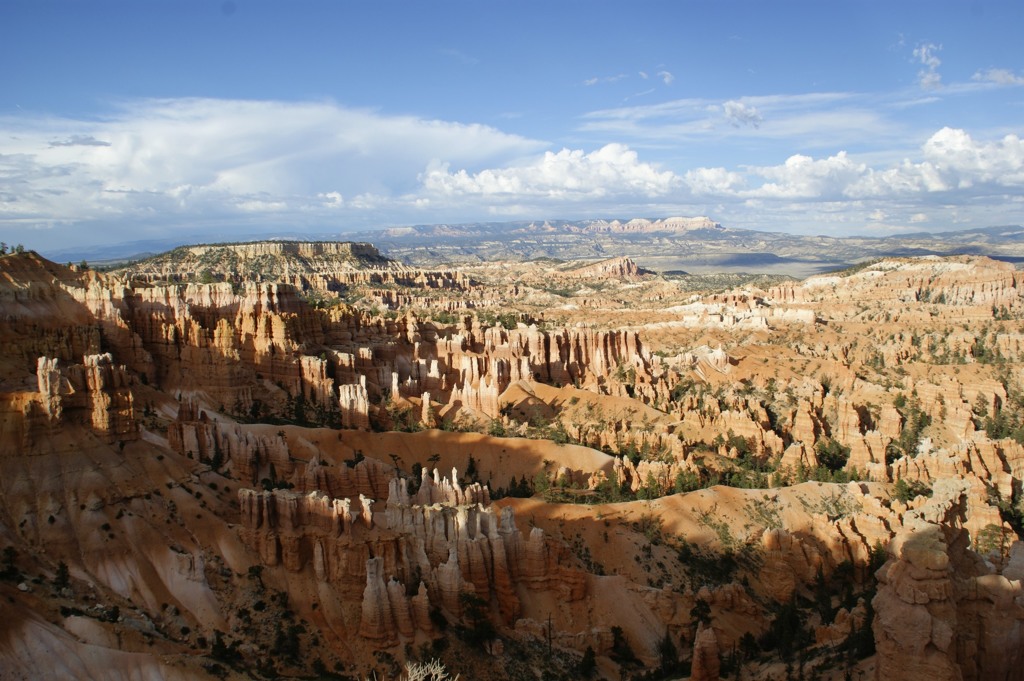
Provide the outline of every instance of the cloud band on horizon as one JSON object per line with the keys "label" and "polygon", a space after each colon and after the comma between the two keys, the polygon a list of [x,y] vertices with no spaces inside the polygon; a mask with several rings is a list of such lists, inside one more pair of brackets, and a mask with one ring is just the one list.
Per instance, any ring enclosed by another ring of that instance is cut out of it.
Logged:
{"label": "cloud band on horizon", "polygon": [[[794,152],[772,164],[670,166],[652,150],[613,141],[591,148],[550,149],[551,144],[482,125],[391,115],[324,102],[291,102],[188,98],[126,101],[101,118],[0,117],[0,228],[6,241],[21,241],[16,234],[32,228],[72,232],[76,224],[109,224],[109,236],[195,224],[219,224],[226,230],[270,225],[330,229],[507,217],[687,214],[711,214],[717,221],[755,228],[827,231],[834,224],[864,231],[884,222],[894,228],[952,225],[945,207],[954,202],[963,206],[956,219],[994,220],[1019,214],[1024,178],[1024,144],[1015,133],[985,140],[951,126],[934,131],[912,157],[884,163],[839,149],[818,157]],[[753,135],[779,100],[722,101],[719,113]]]}

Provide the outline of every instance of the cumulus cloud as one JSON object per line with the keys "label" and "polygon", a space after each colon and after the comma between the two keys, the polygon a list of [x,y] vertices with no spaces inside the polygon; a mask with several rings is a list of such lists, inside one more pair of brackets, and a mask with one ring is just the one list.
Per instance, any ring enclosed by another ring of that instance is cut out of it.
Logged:
{"label": "cumulus cloud", "polygon": [[866,165],[852,161],[844,151],[833,156],[817,160],[804,155],[794,155],[788,158],[785,163],[779,166],[757,168],[752,172],[768,180],[758,188],[749,192],[748,195],[764,198],[796,198],[833,199],[842,195],[847,187],[861,177],[868,170]]}
{"label": "cumulus cloud", "polygon": [[936,53],[942,50],[942,46],[931,43],[921,43],[913,51],[913,58],[923,67],[918,73],[918,81],[922,88],[927,89],[934,89],[941,86],[941,75],[937,72],[942,63]]}
{"label": "cumulus cloud", "polygon": [[736,194],[746,186],[744,176],[740,173],[722,168],[698,168],[687,172],[684,176],[684,181],[689,190],[696,195],[713,195]]}
{"label": "cumulus cloud", "polygon": [[979,82],[990,83],[1007,86],[1015,86],[1024,85],[1024,76],[1018,75],[1007,69],[990,68],[986,70],[977,72],[972,76],[972,80]]}
{"label": "cumulus cloud", "polygon": [[[486,126],[351,109],[333,103],[184,99],[130,101],[91,119],[0,116],[0,238],[11,243],[24,234],[39,233],[59,244],[143,238],[187,226],[224,237],[236,228],[305,229],[342,225],[347,228],[478,219],[485,215],[532,217],[557,213],[635,215],[709,213],[726,223],[785,228],[796,218],[904,226],[936,224],[935,216],[952,214],[935,206],[961,205],[961,219],[982,215],[988,224],[1018,222],[1024,194],[1024,143],[1016,134],[984,138],[956,128],[941,128],[898,156],[841,152],[845,131],[858,130],[859,140],[880,130],[877,120],[849,106],[842,92],[797,96],[751,97],[722,101],[690,99],[609,110],[583,119],[597,126],[599,142],[562,149]],[[749,164],[749,158],[720,155],[722,137],[756,136],[781,148],[778,164]],[[709,167],[684,162],[702,138],[715,155]],[[608,140],[639,139],[638,129],[650,125],[657,129],[647,140],[632,145]],[[810,132],[833,140],[819,154],[809,142]],[[676,166],[660,165],[658,153],[674,155]]]}
{"label": "cumulus cloud", "polygon": [[1000,139],[987,142],[975,140],[966,131],[945,127],[931,135],[921,147],[919,160],[906,159],[888,167],[877,168],[852,158],[844,151],[819,159],[799,154],[790,156],[782,165],[751,167],[742,174],[718,168],[701,168],[686,173],[685,178],[688,187],[696,194],[727,196],[737,199],[831,201],[874,199],[892,200],[954,192],[983,195],[1024,191],[1024,142],[1017,135],[1007,135]]}
{"label": "cumulus cloud", "polygon": [[344,202],[341,196],[401,196],[417,188],[417,175],[430,160],[439,157],[467,167],[501,163],[540,151],[545,144],[485,126],[380,114],[372,111],[345,108],[329,102],[297,102],[196,99],[130,101],[122,104],[107,116],[83,120],[63,118],[0,118],[0,183],[11,200],[0,201],[0,223],[128,219],[161,216],[166,220],[232,215],[365,206],[368,200]]}
{"label": "cumulus cloud", "polygon": [[946,127],[932,135],[923,147],[924,164],[930,164],[946,177],[948,185],[960,188],[968,188],[976,184],[994,184],[1006,187],[1024,187],[1024,141],[1012,134],[991,142],[981,142],[974,140],[966,131]]}
{"label": "cumulus cloud", "polygon": [[462,170],[452,172],[448,163],[433,163],[422,176],[423,189],[429,194],[448,197],[459,196],[473,196],[520,201],[527,197],[567,200],[601,199],[614,196],[645,197],[650,198],[667,195],[680,185],[680,179],[672,172],[659,170],[651,164],[641,162],[636,152],[621,144],[609,144],[592,152],[564,149],[558,152],[549,152],[527,164],[495,169],[487,169],[473,173]]}
{"label": "cumulus cloud", "polygon": [[[612,143],[590,149],[545,150],[547,144],[483,126],[350,109],[328,102],[286,102],[195,99],[127,101],[105,116],[85,120],[0,118],[0,238],[30,226],[104,224],[103,239],[140,238],[142,224],[165,230],[175,226],[233,229],[263,225],[299,229],[313,225],[365,226],[497,214],[541,213],[563,206],[578,212],[597,206],[648,206],[685,188],[680,176],[644,160],[627,145]],[[78,232],[78,241],[90,242],[98,236]]]}
{"label": "cumulus cloud", "polygon": [[943,194],[967,197],[974,195],[981,197],[1024,190],[1024,142],[1015,135],[1006,135],[1002,139],[985,142],[975,140],[966,131],[946,127],[936,132],[922,145],[920,161],[906,159],[893,167],[881,169],[868,169],[845,189],[844,195],[856,198],[884,198]]}
{"label": "cumulus cloud", "polygon": [[665,85],[671,85],[675,78],[671,72],[665,70],[661,70],[657,74],[663,81]]}

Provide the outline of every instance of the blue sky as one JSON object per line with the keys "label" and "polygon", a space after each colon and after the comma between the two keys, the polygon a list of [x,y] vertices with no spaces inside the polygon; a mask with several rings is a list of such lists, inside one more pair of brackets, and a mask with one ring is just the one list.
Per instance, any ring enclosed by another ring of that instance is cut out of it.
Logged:
{"label": "blue sky", "polygon": [[0,7],[0,239],[42,251],[185,234],[214,238],[290,232],[331,233],[407,224],[533,219],[706,215],[730,227],[840,235],[954,229],[1024,222],[1024,53],[1019,34],[1024,18],[1023,2],[866,2],[556,1],[536,2],[171,1],[7,0]]}

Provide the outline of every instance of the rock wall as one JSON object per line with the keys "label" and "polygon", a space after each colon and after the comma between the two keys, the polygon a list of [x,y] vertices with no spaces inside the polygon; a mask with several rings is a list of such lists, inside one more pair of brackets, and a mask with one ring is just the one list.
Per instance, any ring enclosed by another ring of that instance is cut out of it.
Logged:
{"label": "rock wall", "polygon": [[244,538],[267,565],[281,565],[295,573],[311,567],[318,579],[333,584],[344,593],[354,593],[362,583],[361,636],[384,646],[408,639],[417,631],[432,632],[428,609],[437,608],[456,621],[463,613],[463,593],[470,593],[494,605],[507,625],[513,625],[521,611],[518,589],[549,593],[566,602],[582,600],[587,594],[587,578],[564,547],[547,539],[542,529],[534,527],[525,538],[516,527],[512,508],[503,508],[499,517],[489,503],[486,489],[476,484],[460,487],[456,470],[448,480],[435,471],[429,475],[425,470],[419,488],[410,496],[407,479],[392,478],[385,511],[373,512],[373,501],[361,494],[358,499],[332,497],[316,490],[306,494],[280,489],[266,491],[238,490]]}
{"label": "rock wall", "polygon": [[124,366],[115,366],[109,353],[98,355],[89,355],[82,358],[82,363],[63,366],[57,358],[39,357],[37,365],[38,400],[50,423],[56,426],[63,422],[84,424],[109,441],[128,441],[138,438],[138,426],[135,419],[131,388],[132,380]]}
{"label": "rock wall", "polygon": [[877,679],[1020,679],[1024,677],[1020,663],[1024,648],[1024,603],[1019,575],[998,574],[967,549],[969,539],[966,531],[932,524],[911,524],[896,536],[889,548],[891,558],[878,572],[880,587],[873,601],[876,616],[873,625],[877,652]]}
{"label": "rock wall", "polygon": [[641,270],[630,257],[617,257],[581,267],[564,273],[565,277],[572,279],[586,279],[610,277],[621,279],[630,279],[637,278],[642,274]]}
{"label": "rock wall", "polygon": [[825,275],[812,277],[802,282],[774,287],[767,292],[766,300],[772,303],[810,303],[827,298],[842,301],[932,302],[938,305],[972,306],[988,308],[991,319],[991,308],[1006,307],[1012,311],[1021,307],[1022,275],[1011,264],[984,258],[963,256],[956,257],[905,259],[885,259],[847,276]]}

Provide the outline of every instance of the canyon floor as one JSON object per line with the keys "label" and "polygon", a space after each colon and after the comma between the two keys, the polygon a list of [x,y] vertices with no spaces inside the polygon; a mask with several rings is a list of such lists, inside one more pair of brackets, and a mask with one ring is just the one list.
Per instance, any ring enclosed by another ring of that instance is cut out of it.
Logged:
{"label": "canyon floor", "polygon": [[0,256],[0,673],[4,679],[398,679],[406,662],[437,660],[461,679],[1024,679],[1024,504],[1024,274],[1009,263],[978,256],[884,258],[801,280],[779,275],[657,273],[625,257],[583,262],[540,259],[418,268],[389,261],[367,243],[262,242],[184,247],[110,272],[56,264],[30,252]]}

